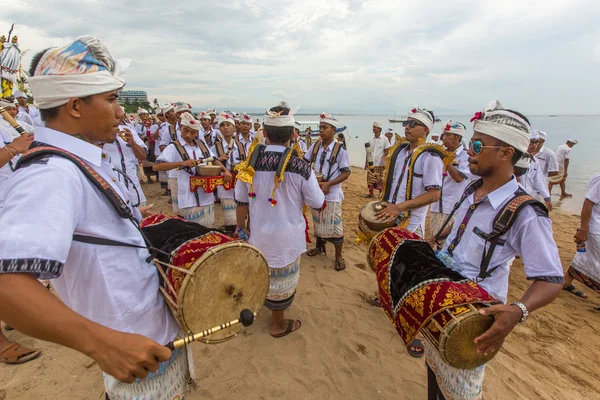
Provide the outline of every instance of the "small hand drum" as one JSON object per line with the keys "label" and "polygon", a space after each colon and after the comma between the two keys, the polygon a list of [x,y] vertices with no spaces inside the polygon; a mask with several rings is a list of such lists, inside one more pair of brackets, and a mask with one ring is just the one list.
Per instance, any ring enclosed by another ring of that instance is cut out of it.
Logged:
{"label": "small hand drum", "polygon": [[397,225],[395,220],[390,222],[381,222],[377,220],[376,215],[379,212],[385,209],[388,205],[388,203],[383,201],[373,201],[366,204],[363,208],[360,213],[360,219],[367,228],[372,231],[379,232],[383,230]]}

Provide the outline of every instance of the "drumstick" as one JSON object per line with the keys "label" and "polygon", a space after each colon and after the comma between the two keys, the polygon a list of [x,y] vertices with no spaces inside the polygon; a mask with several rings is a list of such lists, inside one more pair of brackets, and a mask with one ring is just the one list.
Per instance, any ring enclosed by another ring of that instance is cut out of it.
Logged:
{"label": "drumstick", "polygon": [[0,107],[0,114],[17,132],[21,135],[25,133],[27,133],[12,116],[2,107]]}
{"label": "drumstick", "polygon": [[211,334],[227,328],[231,326],[235,325],[239,323],[246,327],[251,325],[254,321],[255,315],[252,311],[248,309],[242,310],[238,319],[231,321],[196,334],[193,334],[177,340],[169,342],[165,347],[174,350]]}
{"label": "drumstick", "polygon": [[[215,161],[215,157],[209,157],[204,159],[198,160],[192,160],[195,161],[196,165],[198,165]],[[176,170],[180,170],[185,169],[190,167],[180,167]]]}

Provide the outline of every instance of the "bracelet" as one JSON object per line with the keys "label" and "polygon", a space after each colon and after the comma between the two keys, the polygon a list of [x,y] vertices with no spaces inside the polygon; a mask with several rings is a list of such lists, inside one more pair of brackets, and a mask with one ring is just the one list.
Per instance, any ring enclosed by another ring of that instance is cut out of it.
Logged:
{"label": "bracelet", "polygon": [[13,153],[9,148],[8,146],[3,147],[8,151],[11,156],[11,158],[14,158],[15,157],[15,153],[14,155]]}

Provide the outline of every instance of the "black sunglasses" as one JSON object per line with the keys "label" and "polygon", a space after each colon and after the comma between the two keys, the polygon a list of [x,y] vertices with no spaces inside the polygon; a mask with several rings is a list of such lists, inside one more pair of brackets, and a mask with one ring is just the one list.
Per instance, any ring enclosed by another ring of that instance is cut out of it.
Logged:
{"label": "black sunglasses", "polygon": [[425,127],[426,126],[422,123],[416,120],[408,120],[402,122],[402,126],[405,127],[410,126],[408,127],[413,128],[417,125]]}

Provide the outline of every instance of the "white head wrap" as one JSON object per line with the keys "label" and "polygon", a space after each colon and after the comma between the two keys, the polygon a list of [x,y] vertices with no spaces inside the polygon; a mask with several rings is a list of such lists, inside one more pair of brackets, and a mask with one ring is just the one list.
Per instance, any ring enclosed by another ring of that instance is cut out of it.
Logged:
{"label": "white head wrap", "polygon": [[5,98],[0,98],[0,107],[6,108],[9,107],[17,107],[14,102],[7,101],[7,99]]}
{"label": "white head wrap", "polygon": [[486,107],[483,112],[477,112],[471,120],[474,124],[474,131],[482,133],[495,138],[513,147],[519,151],[524,153],[528,150],[530,132],[531,128],[528,122],[516,113],[506,110],[499,101],[493,99]]}
{"label": "white head wrap", "polygon": [[207,113],[209,116],[213,115],[217,116],[216,110],[214,109],[209,109],[208,111],[207,109]]}
{"label": "white head wrap", "polygon": [[210,114],[204,111],[200,113],[199,113],[198,117],[200,118],[198,119],[209,119],[210,121],[211,117]]}
{"label": "white head wrap", "polygon": [[373,127],[375,127],[381,129],[382,129],[382,126],[377,122],[373,122]]}
{"label": "white head wrap", "polygon": [[294,115],[297,110],[291,110],[289,105],[285,102],[280,102],[277,106],[290,109],[289,114],[287,115],[280,115],[280,113],[267,110],[265,114],[263,123],[265,126],[280,127],[295,127],[295,119]]}
{"label": "white head wrap", "polygon": [[171,103],[167,103],[160,108],[158,113],[163,114],[163,115],[170,111],[174,109],[174,105]]}
{"label": "white head wrap", "polygon": [[385,134],[394,134],[394,132],[393,128],[387,128]]}
{"label": "white head wrap", "polygon": [[422,109],[416,106],[408,112],[408,118],[412,118],[419,121],[429,129],[430,132],[433,127],[434,121],[432,116],[426,109]]}
{"label": "white head wrap", "polygon": [[[320,118],[320,122],[329,124],[335,127],[337,131],[341,126],[342,127],[341,123],[330,114],[321,113]],[[375,127],[375,122],[374,125]]]}
{"label": "white head wrap", "polygon": [[571,139],[573,138],[569,139],[566,141],[574,144],[576,144],[579,142],[575,139]]}
{"label": "white head wrap", "polygon": [[175,113],[192,110],[190,109],[193,107],[189,104],[184,102],[177,102],[174,107],[174,108]]}
{"label": "white head wrap", "polygon": [[536,129],[531,129],[530,134],[530,140],[536,140],[540,139],[540,137],[539,135],[540,131]]}
{"label": "white head wrap", "polygon": [[253,120],[252,120],[251,116],[245,113],[242,113],[240,117],[240,122],[242,122],[247,123],[252,125],[253,124]]}
{"label": "white head wrap", "polygon": [[217,118],[217,122],[219,126],[224,122],[228,122],[235,126],[235,121],[233,115],[225,112],[221,112]]}
{"label": "white head wrap", "polygon": [[146,110],[139,107],[138,106],[137,115],[145,114],[149,114],[150,113]]}
{"label": "white head wrap", "polygon": [[515,166],[516,167],[521,168],[525,168],[525,169],[529,167],[531,162],[531,157],[528,153],[524,153],[524,154],[518,161]]}
{"label": "white head wrap", "polygon": [[442,133],[450,133],[462,136],[464,136],[465,132],[466,132],[466,128],[463,124],[459,122],[455,122],[451,120],[447,120],[445,124]]}
{"label": "white head wrap", "polygon": [[90,36],[83,36],[78,38],[72,43],[63,47],[47,50],[40,59],[32,76],[27,79],[35,100],[35,105],[41,109],[48,109],[64,105],[72,98],[79,98],[112,91],[124,87],[125,81],[119,77],[129,66],[132,60],[114,60],[106,48],[97,38]]}
{"label": "white head wrap", "polygon": [[545,141],[546,139],[547,141],[547,132],[538,130],[536,130],[537,134],[538,134],[538,138]]}
{"label": "white head wrap", "polygon": [[13,92],[14,96],[15,99],[22,98],[26,98],[28,97],[21,92],[17,90],[16,90]]}
{"label": "white head wrap", "polygon": [[182,126],[185,126],[195,130],[200,130],[201,126],[200,122],[191,114],[189,113],[183,113],[181,116],[181,122],[180,122]]}

